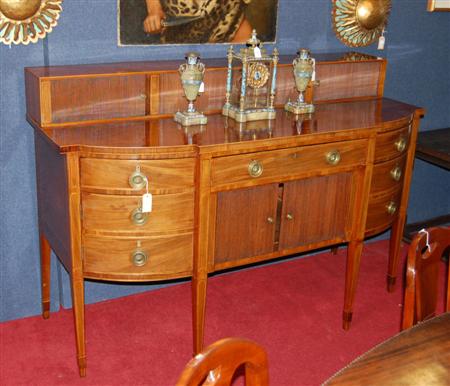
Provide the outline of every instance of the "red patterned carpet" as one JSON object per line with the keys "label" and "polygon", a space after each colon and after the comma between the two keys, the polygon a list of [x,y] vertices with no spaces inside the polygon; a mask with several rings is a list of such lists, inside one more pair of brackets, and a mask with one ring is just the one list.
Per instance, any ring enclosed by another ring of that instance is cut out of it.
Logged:
{"label": "red patterned carpet", "polygon": [[[268,350],[271,386],[319,385],[343,366],[373,346],[399,331],[401,318],[402,286],[400,282],[393,295],[385,291],[385,276],[387,264],[387,241],[377,241],[366,245],[363,256],[352,327],[347,333],[341,329],[344,282],[345,252],[343,247],[336,256],[327,252],[300,259],[292,259],[276,264],[238,271],[210,278],[208,287],[205,344],[229,336],[240,336],[255,340]],[[174,385],[181,371],[190,358],[192,347],[190,282],[167,288],[86,306],[87,356],[88,360],[87,377],[80,380],[76,366],[73,319],[71,309],[53,313],[48,321],[38,316],[0,324],[1,342],[0,382],[1,386],[24,385]]]}

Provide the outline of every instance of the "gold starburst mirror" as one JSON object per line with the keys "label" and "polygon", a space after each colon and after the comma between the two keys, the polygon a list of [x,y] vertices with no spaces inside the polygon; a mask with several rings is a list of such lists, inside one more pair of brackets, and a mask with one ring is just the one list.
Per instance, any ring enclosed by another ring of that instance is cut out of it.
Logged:
{"label": "gold starburst mirror", "polygon": [[391,0],[332,0],[333,6],[332,14],[334,30],[338,38],[346,45],[352,47],[366,46],[370,44],[380,37],[386,25],[391,8]]}
{"label": "gold starburst mirror", "polygon": [[7,44],[28,44],[31,42],[35,43],[38,39],[43,38],[56,26],[62,8],[61,4],[63,0],[0,0],[0,42]]}

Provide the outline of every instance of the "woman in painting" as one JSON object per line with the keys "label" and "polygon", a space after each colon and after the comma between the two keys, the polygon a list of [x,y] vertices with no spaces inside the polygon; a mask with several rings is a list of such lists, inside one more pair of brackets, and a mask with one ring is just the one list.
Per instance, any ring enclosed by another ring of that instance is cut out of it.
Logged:
{"label": "woman in painting", "polygon": [[[245,7],[252,0],[146,0],[147,10],[148,14],[144,22],[144,31],[151,34],[161,34],[161,43],[206,43],[229,42],[245,42],[251,34],[252,27],[244,15]],[[179,20],[185,17],[197,17],[189,23],[163,28],[163,20]]]}

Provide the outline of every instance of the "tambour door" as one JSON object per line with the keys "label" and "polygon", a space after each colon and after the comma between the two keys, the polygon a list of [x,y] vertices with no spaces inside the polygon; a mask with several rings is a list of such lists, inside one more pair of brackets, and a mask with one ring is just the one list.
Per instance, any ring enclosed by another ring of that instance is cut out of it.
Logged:
{"label": "tambour door", "polygon": [[231,266],[239,260],[272,252],[274,248],[274,237],[276,224],[278,192],[278,184],[271,184],[248,188],[239,189],[231,191],[219,192],[217,196],[215,250],[214,259],[215,265]]}
{"label": "tambour door", "polygon": [[280,250],[298,247],[298,246],[330,240],[343,241],[346,237],[346,230],[350,227],[351,213],[352,183],[352,173],[340,173],[329,175],[297,180],[284,183],[283,201],[279,245]]}

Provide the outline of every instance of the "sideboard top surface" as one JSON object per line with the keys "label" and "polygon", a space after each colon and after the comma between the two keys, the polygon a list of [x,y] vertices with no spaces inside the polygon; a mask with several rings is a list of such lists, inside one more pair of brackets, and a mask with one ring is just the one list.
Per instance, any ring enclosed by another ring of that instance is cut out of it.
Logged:
{"label": "sideboard top surface", "polygon": [[[177,71],[184,59],[181,55],[179,60],[149,61],[125,62],[91,64],[69,65],[44,66],[38,67],[26,67],[24,70],[39,78],[90,76],[113,74],[117,75],[134,73],[159,72],[166,72]],[[312,54],[318,64],[346,63],[355,61],[364,62],[385,61],[384,58],[353,52],[341,52],[337,53],[324,53]],[[222,68],[227,67],[226,51],[224,48],[224,53],[222,58],[208,58],[202,59],[207,69]],[[284,65],[291,64],[295,56],[293,55],[280,55],[279,60],[279,64]]]}
{"label": "sideboard top surface", "polygon": [[274,142],[278,140],[296,141],[299,145],[304,138],[307,143],[313,143],[315,137],[322,142],[325,136],[331,141],[359,136],[368,137],[371,129],[387,130],[409,124],[413,114],[418,111],[417,107],[386,98],[370,100],[320,104],[316,106],[316,112],[310,116],[297,116],[278,109],[276,119],[240,123],[219,114],[208,115],[208,125],[184,127],[174,122],[173,118],[138,120],[126,120],[113,122],[45,128],[34,126],[43,133],[63,152],[75,151],[82,147],[113,148],[125,150],[133,148],[145,148],[188,147],[193,145],[203,148],[237,144],[251,144],[256,147],[269,141]]}

